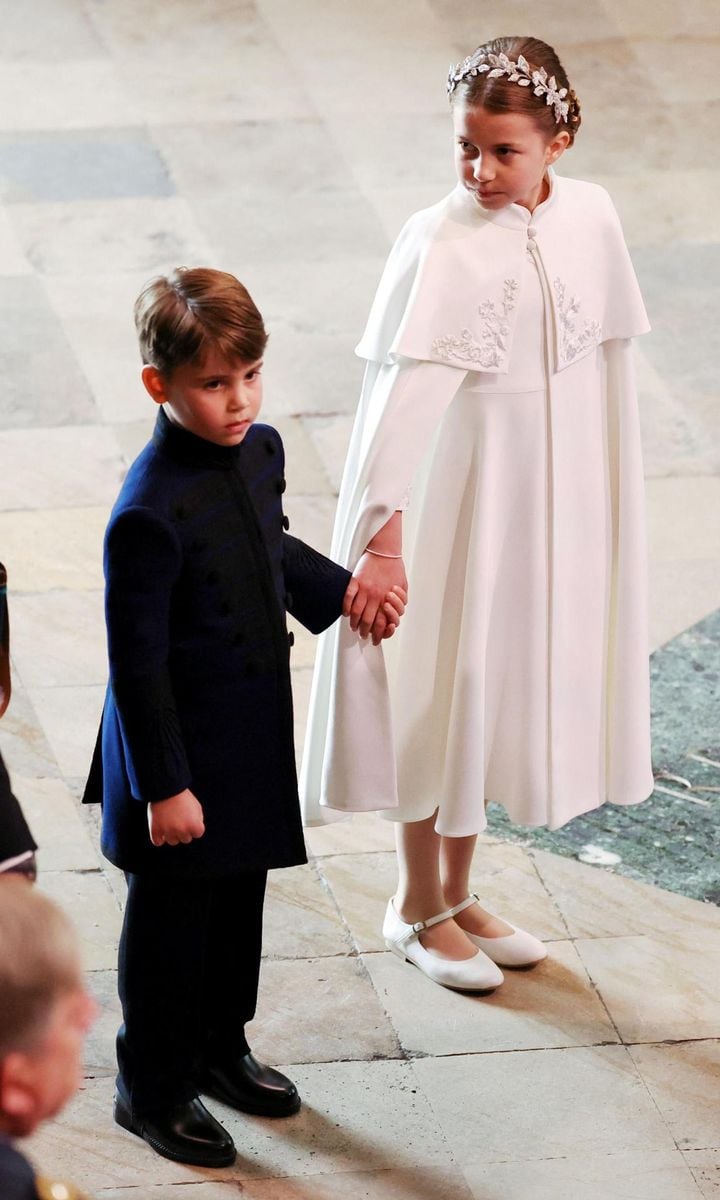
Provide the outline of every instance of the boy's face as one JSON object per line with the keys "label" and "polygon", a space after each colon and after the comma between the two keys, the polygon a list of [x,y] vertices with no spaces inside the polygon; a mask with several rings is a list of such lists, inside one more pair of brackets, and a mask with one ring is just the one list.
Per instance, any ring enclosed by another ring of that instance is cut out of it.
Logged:
{"label": "boy's face", "polygon": [[168,378],[151,366],[145,366],[142,373],[143,383],[155,402],[164,405],[169,419],[198,436],[220,446],[233,446],[242,442],[260,410],[262,399],[261,359],[253,363],[239,363],[225,360],[216,349],[210,348],[201,363],[188,363],[176,369]]}
{"label": "boy's face", "polygon": [[11,1052],[0,1066],[0,1126],[13,1136],[27,1136],[43,1121],[57,1115],[78,1089],[82,1080],[82,1057],[85,1038],[96,1016],[97,1006],[79,983],[77,988],[60,996],[55,1003],[46,1029],[36,1048],[27,1052]]}

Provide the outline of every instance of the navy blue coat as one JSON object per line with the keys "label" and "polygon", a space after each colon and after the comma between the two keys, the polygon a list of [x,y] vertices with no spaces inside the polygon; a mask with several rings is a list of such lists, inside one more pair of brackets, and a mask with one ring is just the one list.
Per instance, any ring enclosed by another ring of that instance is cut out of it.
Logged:
{"label": "navy blue coat", "polygon": [[[177,876],[222,877],[248,869],[285,867],[306,861],[297,794],[286,609],[313,632],[320,632],[339,617],[350,573],[288,534],[282,507],[284,452],[279,434],[269,426],[254,425],[238,447],[219,447],[171,423],[161,409],[152,440],[132,465],[111,515],[105,539],[106,614],[110,679],[98,742],[84,799],[103,803],[102,849],[110,860],[125,871],[165,873]],[[148,835],[146,803],[170,797],[189,787],[203,806],[206,834],[188,845],[153,847]]]}
{"label": "navy blue coat", "polygon": [[0,1195],[3,1200],[39,1200],[39,1193],[34,1169],[22,1153],[5,1136],[0,1134]]}

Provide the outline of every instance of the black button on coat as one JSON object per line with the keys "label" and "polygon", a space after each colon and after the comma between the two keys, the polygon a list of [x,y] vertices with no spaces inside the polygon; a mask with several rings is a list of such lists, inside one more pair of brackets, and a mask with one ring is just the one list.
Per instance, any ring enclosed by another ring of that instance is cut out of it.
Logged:
{"label": "black button on coat", "polygon": [[[297,794],[285,600],[292,599],[291,613],[313,632],[320,632],[339,617],[349,573],[283,530],[282,493],[284,454],[280,436],[270,426],[254,425],[238,447],[219,447],[171,423],[160,409],[153,438],[130,469],[112,513],[105,538],[106,613],[110,679],[100,733],[84,799],[103,802],[102,850],[119,868],[139,874],[148,871],[199,877],[222,877],[250,868],[276,868],[306,861]],[[146,803],[173,796],[189,787],[204,809],[206,834],[188,845],[153,847],[148,834]]]}

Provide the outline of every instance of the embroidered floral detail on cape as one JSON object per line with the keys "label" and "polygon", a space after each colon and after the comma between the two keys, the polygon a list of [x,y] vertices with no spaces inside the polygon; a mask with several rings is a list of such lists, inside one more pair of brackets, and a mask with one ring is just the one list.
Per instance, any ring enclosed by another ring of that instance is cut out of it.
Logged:
{"label": "embroidered floral detail on cape", "polygon": [[508,318],[515,307],[519,285],[516,279],[504,280],[503,301],[499,307],[495,301],[486,300],[477,308],[481,321],[480,340],[467,328],[463,329],[459,336],[448,334],[433,341],[432,350],[438,357],[447,361],[456,360],[467,362],[485,369],[500,368],[507,349],[507,339],[510,329]]}
{"label": "embroidered floral detail on cape", "polygon": [[601,338],[601,326],[597,321],[585,320],[581,328],[578,329],[580,302],[576,296],[568,296],[565,285],[557,277],[553,282],[556,301],[560,336],[560,356],[563,361],[570,362],[579,354],[590,346],[597,345]]}

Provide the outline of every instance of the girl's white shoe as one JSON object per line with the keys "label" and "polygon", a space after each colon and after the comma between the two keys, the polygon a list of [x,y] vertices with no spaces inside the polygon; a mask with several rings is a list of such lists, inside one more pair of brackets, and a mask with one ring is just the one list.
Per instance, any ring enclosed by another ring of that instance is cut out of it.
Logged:
{"label": "girl's white shoe", "polygon": [[[506,922],[515,931],[510,935],[491,938],[486,938],[464,930],[470,941],[489,957],[493,962],[506,967],[522,967],[535,965],[547,957],[547,950],[544,944],[531,934],[514,926],[511,922]],[[457,913],[475,903],[479,903],[479,897],[475,894],[471,894],[461,904],[457,905],[453,911]]]}
{"label": "girl's white shoe", "polygon": [[419,932],[455,915],[457,908],[448,910],[424,921],[408,924],[401,920],[391,899],[388,903],[383,929],[383,935],[387,948],[399,957],[415,965],[432,980],[443,986],[457,990],[471,992],[492,990],[502,984],[504,978],[502,972],[481,948],[474,957],[464,960],[447,960],[427,951],[419,941]]}

